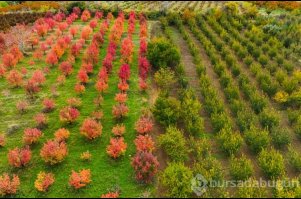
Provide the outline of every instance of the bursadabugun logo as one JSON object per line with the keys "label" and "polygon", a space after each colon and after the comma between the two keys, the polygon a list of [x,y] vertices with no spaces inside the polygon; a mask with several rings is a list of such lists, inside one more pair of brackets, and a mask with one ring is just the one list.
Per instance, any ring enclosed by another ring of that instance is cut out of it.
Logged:
{"label": "bursadabugun logo", "polygon": [[194,193],[198,196],[200,196],[204,194],[207,190],[208,186],[208,182],[201,174],[197,174],[191,181],[191,188]]}

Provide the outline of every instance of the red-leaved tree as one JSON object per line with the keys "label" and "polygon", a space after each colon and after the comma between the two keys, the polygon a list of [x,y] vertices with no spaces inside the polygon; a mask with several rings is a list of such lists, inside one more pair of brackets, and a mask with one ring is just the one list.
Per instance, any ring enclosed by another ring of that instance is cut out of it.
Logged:
{"label": "red-leaved tree", "polygon": [[87,139],[92,140],[100,136],[101,136],[102,132],[102,125],[95,120],[90,118],[86,119],[85,119],[80,129],[80,133],[87,138]]}
{"label": "red-leaved tree", "polygon": [[8,152],[8,161],[11,166],[18,168],[26,166],[30,161],[32,155],[30,150],[29,147],[27,147],[22,149],[18,148],[13,149]]}
{"label": "red-leaved tree", "polygon": [[132,160],[131,164],[135,171],[136,180],[139,182],[146,183],[151,183],[158,170],[159,163],[157,159],[152,153],[146,152],[138,152],[132,159]]}
{"label": "red-leaved tree", "polygon": [[64,142],[60,142],[53,140],[48,140],[43,146],[40,152],[40,155],[45,162],[51,165],[57,164],[63,161],[67,155],[68,153],[67,146]]}
{"label": "red-leaved tree", "polygon": [[107,153],[111,158],[116,159],[125,154],[127,148],[127,144],[125,143],[123,138],[111,138],[109,146],[107,148]]}

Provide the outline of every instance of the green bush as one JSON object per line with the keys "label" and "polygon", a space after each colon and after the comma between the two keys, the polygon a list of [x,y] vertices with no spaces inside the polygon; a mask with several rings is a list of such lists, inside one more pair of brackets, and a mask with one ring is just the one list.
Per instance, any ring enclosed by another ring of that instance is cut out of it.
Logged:
{"label": "green bush", "polygon": [[182,163],[178,163],[174,162],[169,164],[160,177],[159,183],[160,181],[163,189],[165,192],[164,196],[165,195],[166,197],[177,198],[186,198],[190,197],[192,193],[191,184],[191,179],[193,178],[193,174],[191,170]]}
{"label": "green bush", "polygon": [[211,121],[213,126],[214,132],[219,132],[221,129],[226,128],[231,126],[231,124],[229,120],[229,117],[224,113],[213,113],[211,116]]}
{"label": "green bush", "polygon": [[253,58],[250,56],[248,56],[244,58],[244,63],[248,66],[250,67],[253,62]]}
{"label": "green bush", "polygon": [[248,130],[253,126],[255,122],[255,118],[254,115],[251,110],[243,109],[243,110],[238,112],[237,115],[237,120],[238,126],[241,132],[244,132]]}
{"label": "green bush", "polygon": [[192,153],[197,161],[202,161],[211,154],[211,143],[209,139],[208,138],[196,139],[194,137],[190,137],[189,142],[189,146],[192,151]]}
{"label": "green bush", "polygon": [[300,198],[301,196],[301,192],[300,179],[296,178],[291,179],[287,178],[286,178],[276,181],[276,185],[278,185],[274,187],[274,193],[273,193],[275,198]]}
{"label": "green bush", "polygon": [[299,110],[288,109],[288,117],[290,124],[296,124],[299,118],[301,119],[301,111]]}
{"label": "green bush", "polygon": [[222,166],[220,162],[214,157],[212,156],[207,156],[209,157],[205,158],[201,161],[195,162],[193,169],[194,175],[201,174],[208,182],[212,181],[216,181],[217,182],[223,180],[223,175],[224,177]]}
{"label": "green bush", "polygon": [[191,135],[195,136],[199,136],[203,134],[204,134],[204,123],[203,119],[200,115],[199,113],[201,109],[201,105],[199,101],[196,97],[192,90],[185,90],[182,95],[183,95],[182,99],[181,100],[181,117],[183,120],[186,129]]}
{"label": "green bush", "polygon": [[275,147],[279,149],[283,149],[286,146],[291,142],[290,133],[289,129],[287,128],[273,128],[271,131],[271,133],[272,141]]}
{"label": "green bush", "polygon": [[150,62],[150,63],[154,69],[158,69],[162,67],[169,67],[173,68],[177,67],[180,63],[180,54],[178,49],[171,43],[166,39],[161,37],[157,38],[155,38],[151,40],[148,44],[147,57]]}
{"label": "green bush", "polygon": [[159,88],[160,88],[165,91],[170,91],[171,88],[174,84],[176,80],[175,79],[175,75],[174,71],[173,71],[169,68],[161,68],[155,73],[154,77],[155,81]]}
{"label": "green bush", "polygon": [[266,188],[261,186],[260,187],[259,181],[254,179],[251,179],[247,182],[249,183],[244,183],[242,187],[241,185],[238,189],[236,196],[238,198],[264,198],[268,197]]}
{"label": "green bush", "polygon": [[264,55],[260,55],[259,59],[258,60],[261,65],[266,66],[268,62],[268,57]]}
{"label": "green bush", "polygon": [[259,155],[258,159],[259,163],[259,165],[263,171],[266,176],[271,179],[276,179],[284,175],[285,173],[285,168],[284,159],[282,155],[277,151],[274,149],[263,149]]}
{"label": "green bush", "polygon": [[259,153],[262,149],[264,149],[269,146],[270,140],[269,132],[265,130],[263,130],[263,131],[253,126],[250,129],[245,132],[245,140],[247,144],[250,148],[255,154]]}
{"label": "green bush", "polygon": [[261,112],[259,116],[260,122],[262,126],[262,127],[270,129],[276,127],[278,127],[279,123],[280,120],[279,115],[274,109],[270,109],[266,108]]}
{"label": "green bush", "polygon": [[183,133],[175,127],[170,126],[170,127],[167,128],[166,133],[159,136],[158,141],[159,144],[170,158],[173,161],[183,162],[188,159],[188,153],[189,153],[186,141],[184,135],[183,137]]}
{"label": "green bush", "polygon": [[157,121],[163,125],[167,127],[170,125],[174,125],[177,123],[180,116],[180,102],[175,98],[166,96],[163,94],[161,94],[157,99],[154,106],[153,111],[153,113]]}
{"label": "green bush", "polygon": [[243,140],[239,132],[235,132],[231,129],[229,128],[225,128],[221,130],[218,135],[217,138],[220,144],[222,150],[228,155],[233,155],[237,153],[240,149],[243,143]]}
{"label": "green bush", "polygon": [[256,93],[252,95],[250,99],[252,108],[255,112],[257,114],[261,113],[267,105],[267,103],[266,99],[265,99],[258,94]]}
{"label": "green bush", "polygon": [[230,174],[234,180],[239,181],[244,181],[248,179],[253,175],[254,171],[251,161],[244,156],[240,157],[242,158],[236,158],[232,157],[230,163]]}
{"label": "green bush", "polygon": [[290,165],[298,172],[300,172],[301,170],[301,156],[293,147],[289,146],[288,151],[289,151],[288,154],[288,160]]}

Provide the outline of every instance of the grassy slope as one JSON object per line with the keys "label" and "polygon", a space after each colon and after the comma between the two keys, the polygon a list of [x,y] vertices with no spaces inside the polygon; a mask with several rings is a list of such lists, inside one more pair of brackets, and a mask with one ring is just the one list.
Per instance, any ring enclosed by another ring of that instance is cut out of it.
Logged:
{"label": "grassy slope", "polygon": [[[12,169],[8,166],[7,159],[7,151],[17,146],[22,146],[22,137],[24,128],[34,126],[32,116],[41,111],[41,100],[46,96],[50,96],[50,88],[60,73],[57,68],[51,69],[51,73],[47,76],[47,81],[39,95],[40,98],[33,102],[30,110],[24,115],[20,116],[15,109],[15,103],[19,100],[15,98],[8,101],[8,98],[1,96],[2,107],[0,127],[0,132],[6,130],[7,125],[7,121],[18,124],[25,123],[18,131],[7,138],[7,143],[6,147],[0,149],[0,173],[6,172],[19,174],[21,181],[21,188],[17,196],[25,197],[98,197],[109,189],[115,186],[121,187],[121,197],[138,197],[145,191],[152,190],[152,187],[147,187],[137,184],[133,176],[133,170],[130,165],[130,158],[135,152],[135,147],[133,141],[136,136],[134,129],[134,123],[139,117],[141,108],[147,106],[146,101],[147,94],[141,94],[138,90],[138,60],[139,38],[139,27],[137,24],[136,32],[133,36],[133,40],[135,45],[135,52],[133,62],[131,69],[130,90],[128,94],[128,104],[130,111],[128,116],[124,121],[127,130],[125,136],[125,140],[128,145],[127,151],[124,157],[117,161],[109,158],[106,153],[106,148],[109,143],[111,135],[111,130],[115,123],[111,113],[114,103],[114,97],[117,92],[118,77],[117,73],[120,66],[120,48],[117,49],[117,57],[114,63],[114,68],[109,81],[109,90],[104,96],[103,108],[104,116],[102,121],[103,129],[102,137],[91,142],[86,140],[80,135],[79,130],[82,121],[90,115],[96,108],[93,103],[93,100],[97,95],[94,85],[96,80],[96,76],[101,66],[101,62],[106,54],[106,48],[108,44],[108,33],[106,36],[104,45],[100,51],[99,62],[94,68],[94,74],[90,77],[90,81],[86,87],[86,92],[80,97],[82,101],[81,116],[77,123],[72,125],[66,126],[71,132],[71,136],[68,141],[69,154],[63,163],[55,166],[47,166],[40,157],[39,153],[43,143],[48,139],[53,138],[53,133],[63,125],[59,122],[59,110],[66,105],[66,99],[76,96],[74,89],[77,72],[81,65],[81,60],[77,58],[72,75],[67,78],[65,85],[58,88],[59,96],[55,99],[57,106],[56,110],[48,114],[49,118],[49,126],[43,131],[44,135],[38,144],[32,147],[33,155],[32,160],[26,168],[20,169]],[[75,191],[69,187],[68,180],[72,169],[77,171],[84,168],[91,168],[92,176],[92,182],[88,187],[78,191]],[[48,193],[42,194],[37,192],[34,187],[34,181],[37,175],[41,171],[54,172],[56,179],[54,184],[50,189]],[[25,98],[23,89],[10,89],[10,97]],[[92,162],[84,162],[80,160],[80,154],[88,150],[92,153]],[[0,92],[8,88],[5,79],[0,79]],[[18,66],[26,66],[30,58],[25,57]],[[45,62],[36,62],[35,68],[40,68],[45,66]],[[127,23],[124,29],[127,32]],[[124,32],[123,38],[128,33]]]}

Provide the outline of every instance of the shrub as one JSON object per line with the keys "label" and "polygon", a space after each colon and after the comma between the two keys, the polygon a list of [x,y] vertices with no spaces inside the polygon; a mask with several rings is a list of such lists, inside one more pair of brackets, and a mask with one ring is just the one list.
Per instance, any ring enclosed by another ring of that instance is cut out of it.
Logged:
{"label": "shrub", "polygon": [[247,144],[254,153],[258,154],[261,150],[266,148],[269,146],[270,140],[270,136],[268,131],[266,130],[261,130],[253,126],[250,129],[245,132],[245,140]]}
{"label": "shrub", "polygon": [[107,82],[106,82],[102,79],[100,79],[96,82],[95,87],[97,90],[97,91],[102,93],[106,91],[108,88],[109,87]]}
{"label": "shrub", "polygon": [[301,170],[301,155],[291,146],[289,146],[288,149],[288,161],[291,166],[298,172],[300,172]]}
{"label": "shrub", "polygon": [[126,81],[129,80],[130,76],[130,68],[128,64],[123,64],[120,68],[119,72],[118,75],[119,73],[119,77],[122,81]]}
{"label": "shrub", "polygon": [[291,141],[290,134],[290,132],[288,128],[274,128],[272,129],[271,130],[271,135],[273,143],[276,148],[281,149],[288,145]]}
{"label": "shrub", "polygon": [[251,128],[251,127],[255,122],[255,118],[253,114],[250,110],[242,110],[237,113],[237,121],[239,128],[241,132],[244,132]]}
{"label": "shrub", "polygon": [[80,98],[73,97],[68,99],[67,100],[67,104],[71,107],[76,108],[80,108],[82,104],[82,102]]}
{"label": "shrub", "polygon": [[57,142],[61,142],[65,141],[69,138],[70,134],[69,130],[68,130],[64,128],[60,128],[62,129],[58,129],[54,134],[55,135],[55,139]]}
{"label": "shrub", "polygon": [[75,92],[80,95],[81,93],[82,95],[85,91],[86,90],[84,85],[83,85],[79,83],[77,83],[74,88]]}
{"label": "shrub", "polygon": [[34,116],[34,119],[36,123],[38,128],[42,128],[48,124],[48,117],[43,113],[38,113],[38,114]]}
{"label": "shrub", "polygon": [[178,49],[172,44],[167,40],[164,38],[155,38],[150,42],[148,43],[147,52],[147,57],[154,69],[158,69],[162,67],[169,67],[174,68],[179,65],[180,61],[180,54]]}
{"label": "shrub", "polygon": [[22,86],[23,81],[23,77],[21,73],[17,70],[12,70],[7,74],[6,78],[9,84],[14,87],[18,87]]}
{"label": "shrub", "polygon": [[218,132],[224,128],[227,128],[231,126],[231,124],[227,115],[225,115],[227,114],[223,112],[221,113],[214,113],[211,115],[211,119],[214,131],[214,132]]}
{"label": "shrub", "polygon": [[117,93],[115,96],[114,100],[119,103],[125,103],[127,100],[127,94],[125,93]]}
{"label": "shrub", "polygon": [[128,107],[124,104],[116,104],[118,105],[114,105],[113,108],[112,113],[114,117],[114,118],[118,119],[122,119],[122,118],[126,117],[129,111]]}
{"label": "shrub", "polygon": [[231,155],[236,154],[240,149],[243,143],[243,139],[239,133],[240,132],[233,132],[233,130],[229,128],[225,128],[221,130],[218,135],[218,139],[222,149],[226,154]]}
{"label": "shrub", "polygon": [[2,58],[2,62],[5,67],[8,68],[13,68],[17,63],[18,62],[17,59],[15,59],[14,55],[10,53],[5,53],[7,54],[3,54]]}
{"label": "shrub", "polygon": [[47,192],[47,191],[52,184],[54,183],[55,179],[53,174],[51,173],[40,172],[38,175],[36,180],[34,184],[35,184],[35,188],[39,191],[42,192]]}
{"label": "shrub", "polygon": [[274,111],[276,110],[270,109],[264,109],[262,113],[260,115],[260,117],[259,115],[261,125],[265,128],[269,128],[270,129],[276,127],[278,127],[280,118],[279,117],[278,113],[276,112]]}
{"label": "shrub", "polygon": [[72,69],[72,64],[67,61],[65,61],[61,63],[59,67],[60,71],[66,76],[70,75],[72,73],[73,67]]}
{"label": "shrub", "polygon": [[169,91],[174,84],[176,80],[175,79],[175,73],[169,68],[160,68],[155,74],[154,79],[155,77],[155,81],[158,86],[165,91]]}
{"label": "shrub", "polygon": [[259,165],[265,174],[265,175],[271,179],[277,179],[277,178],[282,176],[285,172],[285,168],[284,159],[282,155],[277,151],[273,149],[269,150],[263,149],[259,155],[258,159],[259,163]]}
{"label": "shrub", "polygon": [[75,108],[70,107],[67,107],[63,108],[60,112],[60,121],[68,123],[72,123],[76,121],[76,120],[79,116],[80,115],[79,111]]}
{"label": "shrub", "polygon": [[76,172],[72,170],[72,173],[69,179],[69,185],[73,187],[75,189],[79,189],[85,187],[89,184],[90,184],[91,180],[91,174],[90,169],[84,169],[79,172]]}
{"label": "shrub", "polygon": [[180,103],[177,99],[172,97],[168,97],[160,95],[157,99],[154,106],[153,111],[153,113],[157,121],[163,125],[167,127],[168,126],[176,124],[180,116]]}
{"label": "shrub", "polygon": [[89,79],[89,77],[86,70],[84,69],[80,69],[78,73],[77,78],[79,82],[84,84],[88,83]]}
{"label": "shrub", "polygon": [[278,180],[276,181],[276,185],[274,188],[273,193],[275,198],[299,198],[300,196],[300,189],[301,191],[300,183],[300,179],[298,178],[288,179],[290,178],[283,178],[285,179]]}
{"label": "shrub", "polygon": [[127,148],[127,144],[125,142],[124,144],[124,139],[122,138],[111,138],[110,143],[110,144],[107,148],[107,153],[111,158],[116,159],[125,154]]}
{"label": "shrub", "polygon": [[170,158],[174,161],[184,161],[188,159],[188,154],[189,152],[186,140],[181,131],[174,127],[168,127],[165,134],[160,135],[158,139],[158,142],[159,144]]}
{"label": "shrub", "polygon": [[0,196],[5,196],[9,195],[16,194],[18,190],[20,185],[20,181],[18,176],[14,175],[13,175],[12,179],[7,173],[5,173],[1,176],[0,177]]}
{"label": "shrub", "polygon": [[85,119],[80,129],[80,133],[86,137],[87,139],[92,140],[100,136],[101,136],[102,132],[102,125],[100,124],[96,121],[94,119],[88,118],[89,119]]}
{"label": "shrub", "polygon": [[18,168],[23,167],[27,165],[31,159],[32,154],[29,148],[30,147],[25,147],[27,148],[19,149],[21,148],[16,148],[8,152],[8,161],[11,166]]}
{"label": "shrub", "polygon": [[178,163],[174,162],[175,163],[170,163],[167,167],[163,172],[161,177],[160,178],[160,182],[161,182],[164,189],[166,191],[165,196],[168,197],[173,197],[186,198],[190,197],[192,193],[191,186],[191,180],[193,177],[192,171],[182,163]]}
{"label": "shrub", "polygon": [[135,124],[135,130],[140,134],[147,134],[151,132],[153,127],[153,123],[151,119],[152,118],[150,118],[146,116],[141,116]]}
{"label": "shrub", "polygon": [[46,57],[46,63],[47,63],[53,66],[58,63],[58,56],[52,51],[48,53]]}
{"label": "shrub", "polygon": [[83,152],[80,157],[80,159],[86,161],[90,161],[92,157],[91,153],[88,151],[84,152]]}
{"label": "shrub", "polygon": [[123,136],[123,135],[125,132],[125,125],[123,124],[117,124],[117,125],[113,127],[112,132],[115,136]]}
{"label": "shrub", "polygon": [[136,147],[136,149],[139,153],[141,151],[148,152],[152,152],[155,148],[155,144],[151,137],[148,135],[141,135],[137,136],[137,137],[134,142]]}
{"label": "shrub", "polygon": [[43,104],[44,110],[45,112],[49,112],[53,110],[55,108],[55,104],[54,100],[46,98],[43,100]]}
{"label": "shrub", "polygon": [[59,142],[51,140],[48,140],[43,146],[40,152],[40,155],[45,162],[50,164],[51,165],[57,164],[63,161],[65,157],[66,157],[68,153],[67,149],[67,145],[63,142]]}
{"label": "shrub", "polygon": [[135,177],[137,181],[145,183],[149,183],[151,182],[158,171],[158,169],[159,163],[157,159],[152,153],[146,152],[137,152],[135,156],[132,158],[131,163],[131,164],[135,171]]}
{"label": "shrub", "polygon": [[26,145],[30,145],[35,143],[38,142],[39,138],[42,136],[42,132],[38,129],[37,128],[33,128],[33,129],[28,128],[24,130],[23,140]]}
{"label": "shrub", "polygon": [[211,153],[211,144],[208,138],[196,139],[195,139],[192,137],[190,137],[189,142],[190,148],[196,160],[200,160],[204,159],[210,155]]}
{"label": "shrub", "polygon": [[240,157],[242,158],[233,158],[231,159],[230,168],[230,173],[233,179],[235,180],[239,180],[244,181],[250,178],[252,175],[254,171],[253,168],[251,161],[244,156]]}
{"label": "shrub", "polygon": [[253,179],[251,179],[247,181],[249,183],[245,183],[241,184],[244,186],[239,187],[237,192],[236,197],[241,198],[264,198],[268,197],[266,188],[260,186],[258,180],[256,180],[252,178]]}

